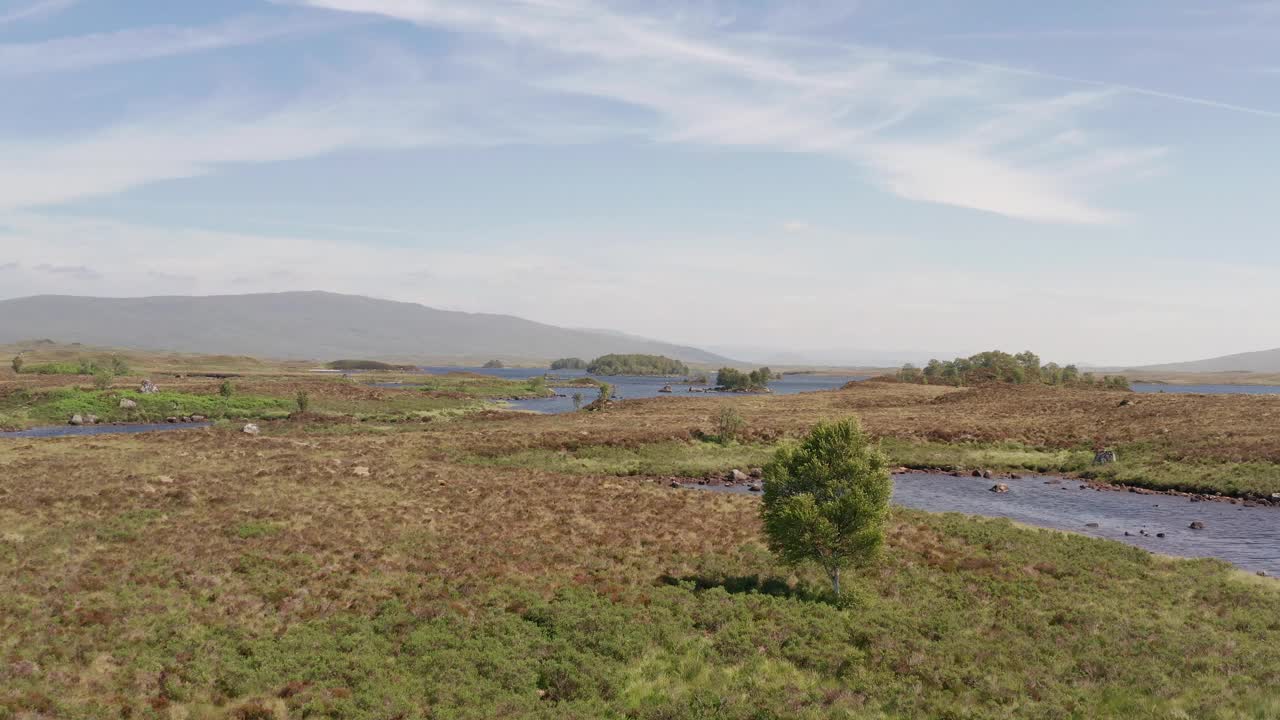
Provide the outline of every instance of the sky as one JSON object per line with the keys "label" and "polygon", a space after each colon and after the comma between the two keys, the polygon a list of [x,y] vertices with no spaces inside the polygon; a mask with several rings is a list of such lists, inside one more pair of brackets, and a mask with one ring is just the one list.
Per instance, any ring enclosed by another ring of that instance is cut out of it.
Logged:
{"label": "sky", "polygon": [[0,0],[0,299],[47,293],[108,296],[331,290],[467,311],[508,313],[563,326],[610,329],[750,355],[784,350],[827,362],[857,362],[866,351],[1036,350],[1045,360],[1125,365],[1280,347],[1280,0],[1123,0],[1033,3],[1016,0],[615,1],[611,0]]}

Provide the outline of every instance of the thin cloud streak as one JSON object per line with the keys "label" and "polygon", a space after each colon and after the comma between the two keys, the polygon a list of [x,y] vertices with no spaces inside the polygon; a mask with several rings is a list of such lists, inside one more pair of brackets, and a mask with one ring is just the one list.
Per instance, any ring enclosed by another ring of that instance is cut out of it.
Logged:
{"label": "thin cloud streak", "polygon": [[95,67],[141,61],[262,43],[293,35],[330,29],[336,23],[315,18],[285,20],[246,16],[203,27],[161,26],[129,29],[113,32],[57,38],[29,43],[0,44],[0,76],[15,76],[80,70]]}
{"label": "thin cloud streak", "polygon": [[[850,46],[841,51],[785,57],[776,53],[786,43],[661,22],[655,18],[624,15],[597,4],[568,0],[540,3],[445,3],[408,0],[294,0],[310,7],[375,15],[534,48],[545,55],[543,67],[522,65],[520,81],[552,91],[593,96],[649,110],[662,119],[652,136],[662,142],[752,146],[835,155],[854,161],[885,189],[910,199],[957,206],[1043,222],[1096,223],[1113,221],[1115,214],[1095,207],[1083,195],[1097,183],[1059,173],[1052,165],[1020,162],[1028,147],[1043,146],[1070,128],[1072,116],[1102,104],[1104,95],[1067,107],[1051,96],[1020,97],[1008,83],[1008,69],[968,64],[972,72],[947,71],[939,59]],[[1008,105],[1042,102],[1052,107],[1042,121],[979,144],[970,139],[976,128],[963,121],[950,121],[944,130],[907,130],[920,122],[982,114],[999,121]],[[1072,148],[1075,168],[1099,164],[1117,150],[1093,146]]]}
{"label": "thin cloud streak", "polygon": [[38,0],[37,2],[4,14],[0,14],[0,26],[8,24],[44,18],[66,10],[78,3],[80,0]]}

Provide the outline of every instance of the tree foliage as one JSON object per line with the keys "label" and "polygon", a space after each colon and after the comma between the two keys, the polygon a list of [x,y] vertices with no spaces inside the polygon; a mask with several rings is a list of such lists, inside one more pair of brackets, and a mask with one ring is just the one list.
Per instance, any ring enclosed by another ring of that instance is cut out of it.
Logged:
{"label": "tree foliage", "polygon": [[794,565],[810,562],[818,564],[830,577],[835,595],[840,596],[840,573],[843,568],[875,556],[883,544],[889,504],[893,486],[886,459],[867,437],[856,418],[837,422],[817,424],[798,447],[782,447],[764,470],[764,498],[761,514],[769,547],[784,562]]}
{"label": "tree foliage", "polygon": [[581,370],[586,369],[588,365],[586,361],[580,358],[574,357],[562,358],[552,361],[550,365],[550,370],[563,370],[567,369],[576,370]]}
{"label": "tree foliage", "polygon": [[768,383],[773,377],[773,373],[767,366],[747,373],[733,368],[725,367],[717,371],[717,383],[719,388],[731,391],[760,391],[768,389]]}
{"label": "tree foliage", "polygon": [[19,354],[14,356],[11,362],[11,366],[15,374],[21,374],[24,366],[25,362],[21,354]]}
{"label": "tree foliage", "polygon": [[659,355],[635,354],[608,354],[595,359],[587,366],[587,371],[596,375],[637,375],[680,376],[689,375],[689,369],[683,362]]}
{"label": "tree foliage", "polygon": [[1053,385],[1100,385],[1110,388],[1128,388],[1128,380],[1122,376],[1106,376],[1100,382],[1088,373],[1082,374],[1075,365],[1060,366],[1056,363],[1041,364],[1040,356],[1030,351],[1013,354],[995,350],[976,354],[967,358],[957,358],[950,361],[932,360],[922,369],[910,364],[903,365],[896,376],[899,381],[909,383],[962,386],[994,383],[1017,384],[1043,383]]}
{"label": "tree foliage", "polygon": [[486,362],[482,367],[485,369],[501,369],[505,368],[505,364],[500,360],[495,359]]}

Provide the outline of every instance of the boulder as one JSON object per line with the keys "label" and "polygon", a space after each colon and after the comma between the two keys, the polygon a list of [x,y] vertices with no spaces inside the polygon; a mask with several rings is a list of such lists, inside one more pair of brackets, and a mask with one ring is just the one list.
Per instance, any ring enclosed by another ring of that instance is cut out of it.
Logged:
{"label": "boulder", "polygon": [[244,425],[241,432],[251,435],[256,435],[260,433],[260,429],[258,425],[251,423]]}
{"label": "boulder", "polygon": [[1094,464],[1110,464],[1118,461],[1117,453],[1114,450],[1106,449],[1095,451]]}
{"label": "boulder", "polygon": [[751,492],[761,492],[763,487],[759,484],[752,484],[747,488]]}
{"label": "boulder", "polygon": [[1001,493],[1009,493],[1009,487],[1005,484],[1001,483],[997,483],[990,488],[990,492]]}
{"label": "boulder", "polygon": [[661,393],[672,393],[673,391],[671,386],[670,385],[666,385],[658,391]]}
{"label": "boulder", "polygon": [[172,424],[176,424],[179,420],[179,418],[175,416],[170,416],[166,418],[166,422]]}
{"label": "boulder", "polygon": [[84,424],[84,418],[79,414],[74,414],[69,418],[68,424],[74,426],[79,426]]}
{"label": "boulder", "polygon": [[981,470],[976,469],[971,472],[972,477],[979,478],[983,476],[983,474]]}
{"label": "boulder", "polygon": [[1097,528],[1099,527],[1099,523],[1094,522],[1086,523],[1086,527],[1093,528]]}
{"label": "boulder", "polygon": [[[764,473],[763,468],[755,467],[757,468],[750,468],[748,472],[749,472],[750,477],[754,478],[759,479],[763,478]],[[1278,493],[1277,496],[1280,496]]]}
{"label": "boulder", "polygon": [[749,475],[737,469],[734,469],[730,471],[729,479],[733,482],[744,482],[750,479]]}
{"label": "boulder", "polygon": [[153,394],[159,392],[159,387],[149,380],[143,380],[140,386],[140,392],[144,394]]}
{"label": "boulder", "polygon": [[99,423],[99,418],[93,414],[89,414],[84,417],[85,424],[93,425]]}
{"label": "boulder", "polygon": [[201,422],[205,422],[207,418],[202,415],[190,415],[190,421],[198,423]]}
{"label": "boulder", "polygon": [[682,487],[681,483],[677,480],[673,479],[670,483],[670,487],[674,488],[678,488]]}
{"label": "boulder", "polygon": [[357,466],[352,469],[352,473],[356,476],[363,477],[368,477],[370,474],[370,468],[362,466]]}
{"label": "boulder", "polygon": [[1205,528],[1204,522],[1198,521],[1194,521],[1190,523],[1189,528],[1193,530],[1200,530]]}
{"label": "boulder", "polygon": [[984,470],[981,476],[985,479],[991,479],[992,477],[992,473],[988,470]]}
{"label": "boulder", "polygon": [[119,403],[119,409],[126,410],[133,410],[137,409],[137,402],[131,399],[127,398],[122,398]]}

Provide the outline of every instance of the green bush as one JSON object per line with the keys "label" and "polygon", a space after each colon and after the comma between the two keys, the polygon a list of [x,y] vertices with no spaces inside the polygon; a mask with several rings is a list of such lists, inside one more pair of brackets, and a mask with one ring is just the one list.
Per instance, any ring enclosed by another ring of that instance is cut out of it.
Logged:
{"label": "green bush", "polygon": [[725,443],[736,441],[745,431],[746,423],[740,413],[730,405],[723,405],[712,419],[716,437],[720,442]]}

